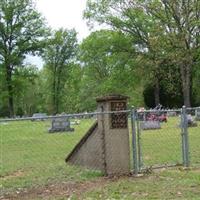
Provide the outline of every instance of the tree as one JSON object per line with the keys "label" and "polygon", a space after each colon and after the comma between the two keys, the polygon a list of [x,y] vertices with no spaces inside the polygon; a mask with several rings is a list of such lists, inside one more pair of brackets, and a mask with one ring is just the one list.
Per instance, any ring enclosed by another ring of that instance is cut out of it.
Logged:
{"label": "tree", "polygon": [[81,91],[82,87],[84,87],[82,80],[83,78],[83,69],[80,64],[73,64],[73,62],[70,66],[70,67],[67,72],[67,79],[64,85],[63,92],[61,100],[62,100],[61,104],[60,109],[68,113],[75,113],[84,111],[86,111],[81,109],[86,102],[85,101],[83,98],[81,102]]}
{"label": "tree", "polygon": [[[91,24],[94,22],[105,23],[116,29],[116,28],[126,33],[135,38],[134,45],[140,53],[144,54],[145,53],[151,61],[152,72],[155,79],[155,89],[158,91],[154,93],[157,94],[159,89],[158,85],[160,76],[159,69],[163,60],[167,58],[172,61],[171,65],[175,64],[179,66],[182,84],[182,90],[185,106],[191,106],[191,96],[192,80],[191,73],[192,73],[195,60],[194,53],[199,47],[199,43],[200,25],[199,21],[200,15],[200,4],[198,0],[171,0],[167,1],[165,0],[159,1],[155,0],[151,1],[129,0],[87,0],[87,7],[85,12],[85,16]],[[156,97],[159,101],[160,98]]]}
{"label": "tree", "polygon": [[195,102],[195,104],[193,105],[198,106],[200,105],[200,88],[199,90],[200,86],[200,69],[199,65],[200,59],[200,48],[199,48],[196,53],[195,59],[196,57],[196,63],[194,65],[194,69],[192,74],[193,86],[192,90],[193,92],[193,98]]}
{"label": "tree", "polygon": [[8,104],[9,109],[9,113],[11,117],[14,115],[14,107],[13,86],[13,82],[12,78],[14,73],[17,66],[22,66],[23,60],[27,54],[32,54],[36,53],[36,51],[40,50],[43,45],[42,39],[46,33],[46,29],[44,23],[44,21],[40,14],[35,10],[34,4],[32,0],[1,0],[0,3],[0,61],[1,65],[4,69]]}
{"label": "tree", "polygon": [[[140,82],[138,78],[138,74],[136,69],[138,68],[138,63],[135,57],[136,52],[134,48],[130,45],[132,42],[131,38],[121,32],[114,31],[108,30],[100,30],[92,33],[84,40],[80,46],[80,60],[83,64],[83,75],[82,84],[81,97],[87,103],[84,105],[86,110],[95,109],[95,98],[101,95],[105,95],[109,93],[119,93],[131,95],[131,98],[135,93],[136,92],[132,89],[137,87]],[[132,103],[136,104],[138,100],[141,104],[142,100],[139,98],[132,98],[133,99]]]}
{"label": "tree", "polygon": [[[39,90],[38,86],[39,78],[39,71],[37,67],[33,65],[27,64],[25,65],[27,66],[16,68],[15,73],[13,76],[13,84],[14,84],[13,88],[13,92],[15,99],[15,105],[16,115],[21,115],[32,116],[33,113],[41,111],[37,108],[41,105],[40,100],[41,98],[42,100],[42,95]],[[42,89],[41,87],[40,90]]]}
{"label": "tree", "polygon": [[184,100],[184,104],[189,107],[191,106],[192,88],[192,75],[194,68],[196,61],[197,63],[196,55],[195,57],[197,51],[200,47],[200,2],[197,0],[171,0],[169,1],[163,0],[159,2],[155,0],[153,4],[150,4],[146,7],[151,14],[157,19],[162,27],[166,37],[165,38],[167,44],[168,42],[168,52],[170,57],[174,59],[173,62],[180,68],[180,72],[182,84],[182,91]]}
{"label": "tree", "polygon": [[50,97],[52,100],[52,107],[51,112],[55,113],[53,114],[59,113],[60,109],[60,103],[63,95],[63,91],[66,80],[68,75],[68,71],[73,64],[74,60],[77,50],[77,39],[75,30],[70,30],[58,29],[60,30],[54,32],[52,36],[53,37],[48,40],[48,45],[44,51],[43,57],[45,62],[45,67],[49,73],[48,80],[50,84],[51,91],[50,93]]}
{"label": "tree", "polygon": [[[156,25],[154,20],[152,16],[149,16],[147,12],[140,6],[140,1],[131,1],[127,0],[123,1],[118,0],[116,1],[91,1],[89,0],[87,6],[85,13],[85,17],[91,22],[96,21],[100,23],[105,23],[109,25],[113,28],[119,30],[128,35],[132,38],[132,43],[129,44],[134,47],[138,55],[144,60],[146,60],[146,65],[145,63],[146,69],[144,69],[147,75],[151,74],[150,78],[152,83],[154,87],[154,93],[156,105],[160,103],[159,90],[160,71],[159,69],[162,62],[163,56],[160,55],[159,51],[157,51],[158,47],[158,42],[161,35],[155,32],[160,29],[159,25]],[[146,79],[148,77],[143,74]]]}

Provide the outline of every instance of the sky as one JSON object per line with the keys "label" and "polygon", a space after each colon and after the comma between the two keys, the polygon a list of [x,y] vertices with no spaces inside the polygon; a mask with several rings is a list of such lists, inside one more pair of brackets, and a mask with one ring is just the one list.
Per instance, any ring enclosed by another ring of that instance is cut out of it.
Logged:
{"label": "sky", "polygon": [[86,0],[37,0],[36,7],[38,11],[42,13],[47,20],[48,23],[52,28],[57,29],[61,27],[67,28],[70,29],[75,28],[78,33],[78,39],[81,40],[87,36],[89,35],[89,29],[86,24],[86,22],[82,19],[83,17],[83,12],[86,6]]}
{"label": "sky", "polygon": [[[86,1],[88,0],[36,0],[36,7],[39,12],[46,18],[47,23],[51,28],[56,29],[63,27],[64,28],[70,29],[75,28],[75,29],[78,33],[78,40],[80,41],[89,35],[90,32],[88,27],[87,27],[86,23],[83,19],[83,12],[86,6]],[[27,61],[28,62],[32,64],[36,65],[40,68],[42,67],[43,63],[41,59],[37,57],[28,56]]]}

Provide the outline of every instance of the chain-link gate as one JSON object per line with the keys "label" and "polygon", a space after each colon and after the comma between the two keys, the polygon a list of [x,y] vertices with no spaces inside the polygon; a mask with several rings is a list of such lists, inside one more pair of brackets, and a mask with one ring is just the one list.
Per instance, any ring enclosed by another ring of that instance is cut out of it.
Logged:
{"label": "chain-link gate", "polygon": [[[142,147],[140,158],[141,162],[140,165],[142,168],[151,167],[157,167],[165,165],[172,165],[181,163],[181,158],[180,127],[179,129],[180,123],[178,119],[173,117],[172,119],[165,121],[156,116],[164,115],[164,112],[158,112],[150,111],[145,114],[145,121],[139,121],[137,128],[138,130],[138,137],[139,143]],[[158,118],[158,120],[152,122],[148,124],[147,120],[152,118]]]}
{"label": "chain-link gate", "polygon": [[[196,107],[198,108],[188,108],[186,109],[186,113],[189,119],[188,136],[189,154],[189,162],[190,166],[195,167],[199,167],[200,165],[200,107]],[[192,115],[192,119],[191,117]]]}
{"label": "chain-link gate", "polygon": [[200,141],[200,124],[195,113],[195,108],[191,109],[186,109],[184,106],[182,109],[172,110],[153,110],[137,111],[133,109],[131,118],[132,124],[133,142],[132,140],[133,149],[134,171],[136,173],[143,170],[156,168],[173,166],[177,166],[181,165],[186,167],[198,165],[200,162],[200,157],[199,159],[200,151],[199,145]]}
{"label": "chain-link gate", "polygon": [[[97,176],[105,174],[109,174],[110,171],[130,173],[129,160],[131,155],[131,171],[133,168],[135,175],[139,172],[153,168],[181,165],[187,167],[189,166],[200,167],[200,121],[198,117],[198,110],[194,108],[187,109],[183,107],[182,109],[174,110],[157,110],[139,111],[134,109],[130,110],[121,110],[107,111],[101,110],[100,112],[76,114],[56,116],[36,117],[9,119],[0,119],[1,159],[0,158],[1,170],[2,189],[0,195],[21,188],[32,187],[36,187],[57,181],[64,181],[74,179],[82,174],[82,179],[86,176]],[[65,159],[70,162],[65,163]],[[130,139],[130,146],[128,137]]]}

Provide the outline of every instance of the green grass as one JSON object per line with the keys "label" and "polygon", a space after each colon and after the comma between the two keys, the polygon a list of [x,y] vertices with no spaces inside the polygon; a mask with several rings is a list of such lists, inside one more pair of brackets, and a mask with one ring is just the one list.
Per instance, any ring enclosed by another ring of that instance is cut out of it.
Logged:
{"label": "green grass", "polygon": [[[144,131],[141,132],[142,159],[144,167],[145,166],[161,165],[168,164],[178,164],[182,163],[182,152],[181,135],[181,131],[178,125],[180,122],[178,118],[174,117],[170,118],[167,123],[162,123],[161,125],[161,129]],[[200,124],[199,122],[198,127],[194,127],[188,128],[189,136],[188,134],[189,139],[190,155],[190,160],[192,165],[200,164]]]}
{"label": "green grass", "polygon": [[[0,174],[1,180],[0,189],[2,194],[9,193],[25,188],[33,188],[47,185],[51,183],[69,182],[73,181],[76,182],[92,180],[102,175],[101,173],[68,165],[65,163],[65,159],[68,154],[92,124],[94,120],[84,119],[78,126],[74,126],[76,132],[70,133],[47,134],[50,126],[50,121],[40,122],[20,121],[22,122],[12,122],[0,124],[1,156],[0,162],[1,168]],[[142,131],[141,136],[143,162],[145,166],[149,166],[157,164],[174,163],[181,163],[181,141],[180,130],[177,126],[179,122],[177,118],[170,118],[169,122],[162,124],[162,129],[150,131]],[[184,173],[183,179],[179,180],[180,171],[166,171],[160,175],[166,178],[155,180],[155,185],[151,186],[151,181],[148,177],[135,180],[130,178],[121,179],[114,183],[110,183],[107,187],[102,190],[97,190],[84,194],[95,198],[102,193],[102,199],[109,197],[120,199],[127,193],[127,199],[135,198],[139,198],[140,192],[137,191],[140,187],[141,193],[145,193],[146,190],[152,194],[152,200],[155,194],[159,198],[165,197],[165,193],[159,194],[155,188],[170,187],[172,191],[169,195],[170,198],[175,191],[172,188],[173,184],[186,183],[184,187],[189,187],[193,177],[196,183],[200,181],[195,179],[197,172]],[[200,123],[198,127],[189,128],[190,149],[191,159],[191,164],[200,166]],[[175,176],[172,186],[167,177]],[[186,199],[191,194],[190,190],[184,194]],[[148,197],[148,195],[143,197]]]}
{"label": "green grass", "polygon": [[[137,199],[139,200],[144,199],[175,199],[200,199],[200,178],[199,171],[189,171],[169,170],[165,170],[165,171],[154,173],[150,175],[138,178],[128,177],[130,178],[122,178],[113,181],[108,184],[102,186],[87,192],[83,194],[82,199],[124,199],[128,200]],[[74,198],[75,199],[79,198],[76,195]]]}
{"label": "green grass", "polygon": [[66,157],[92,124],[93,120],[83,120],[79,126],[75,126],[76,132],[52,134],[48,134],[48,129],[50,126],[50,122],[32,122],[28,121],[18,122],[11,122],[6,124],[0,125],[1,143],[1,172],[0,172],[2,192],[5,191],[9,192],[20,188],[44,185],[51,181],[72,180],[83,180],[93,178],[102,174],[85,170],[67,165],[65,162]]}

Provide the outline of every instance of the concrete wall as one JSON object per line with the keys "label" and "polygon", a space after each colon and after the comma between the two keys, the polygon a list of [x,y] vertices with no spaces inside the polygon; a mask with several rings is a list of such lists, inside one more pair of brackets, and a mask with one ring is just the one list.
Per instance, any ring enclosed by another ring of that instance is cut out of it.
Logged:
{"label": "concrete wall", "polygon": [[68,157],[66,160],[68,162],[72,164],[86,167],[91,169],[104,171],[103,159],[102,154],[103,154],[102,143],[101,132],[100,134],[98,127],[98,123],[95,128],[91,130],[93,132],[87,132],[87,133],[81,141],[77,144],[72,153]]}

